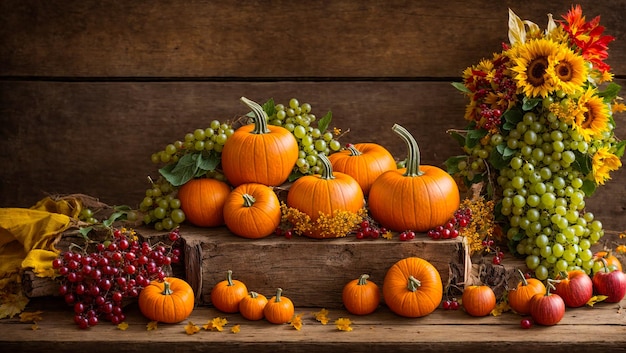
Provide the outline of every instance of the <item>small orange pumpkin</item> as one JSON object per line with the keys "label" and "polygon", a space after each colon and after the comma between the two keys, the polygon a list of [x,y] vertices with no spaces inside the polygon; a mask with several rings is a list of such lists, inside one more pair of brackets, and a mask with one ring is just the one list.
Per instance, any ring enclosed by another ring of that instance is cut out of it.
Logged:
{"label": "small orange pumpkin", "polygon": [[368,281],[369,275],[367,274],[363,274],[357,279],[352,280],[345,285],[342,292],[342,301],[347,311],[356,315],[365,315],[374,312],[379,305],[381,297],[379,287],[373,281]]}
{"label": "small orange pumpkin", "polygon": [[466,312],[472,316],[476,316],[479,317],[488,315],[496,306],[496,298],[492,288],[486,285],[470,285],[464,289],[462,296],[462,304]]}
{"label": "small orange pumpkin", "polygon": [[239,311],[241,315],[245,318],[249,320],[259,320],[263,318],[264,314],[263,312],[268,300],[263,294],[258,293],[254,291],[250,291],[239,303]]}
{"label": "small orange pumpkin", "polygon": [[517,284],[516,288],[508,291],[508,302],[510,307],[519,314],[524,315],[528,315],[530,312],[530,299],[536,294],[545,294],[546,288],[543,282],[535,278],[526,278],[522,271],[518,269],[518,272],[522,280]]}
{"label": "small orange pumpkin", "polygon": [[[343,210],[356,213],[364,207],[364,196],[360,186],[354,178],[344,173],[338,172],[333,172],[332,166],[328,158],[323,154],[319,154],[319,159],[322,163],[322,173],[320,174],[303,176],[296,180],[291,186],[287,195],[287,206],[298,210],[308,215],[312,221],[316,221],[320,217],[320,213],[327,215],[332,216],[335,211]],[[329,234],[323,233],[316,229],[304,232],[304,235],[313,238],[324,238],[344,236],[346,234]]]}
{"label": "small orange pumpkin", "polygon": [[265,185],[256,183],[246,183],[237,187],[230,193],[225,202],[223,211],[225,224],[232,233],[245,238],[256,239],[265,237],[273,233],[280,223],[281,219],[281,211],[279,199],[274,191],[269,187]]}
{"label": "small orange pumpkin", "polygon": [[436,268],[426,260],[416,257],[411,257],[400,260],[390,267],[385,276],[383,283],[383,295],[384,301],[391,311],[399,315],[407,317],[420,317],[425,316],[433,312],[439,305],[443,296],[443,287],[440,275]]}
{"label": "small orange pumpkin", "polygon": [[147,286],[142,289],[138,298],[138,303],[140,311],[144,316],[151,320],[166,323],[177,323],[183,321],[192,313],[194,306],[194,294],[192,288],[186,281],[174,277],[166,278],[162,281],[153,281]]}
{"label": "small orange pumpkin", "polygon": [[330,154],[328,157],[332,164],[333,170],[347,174],[353,177],[360,185],[365,196],[369,194],[371,186],[378,176],[387,171],[397,169],[396,161],[388,150],[382,146],[374,143],[360,143],[356,144],[348,144],[345,150]]}
{"label": "small orange pumpkin", "polygon": [[282,289],[278,288],[275,295],[269,300],[264,309],[264,315],[267,320],[271,323],[276,324],[283,324],[288,322],[292,319],[295,312],[294,304],[290,299],[282,295]]}
{"label": "small orange pumpkin", "polygon": [[240,127],[230,136],[224,145],[221,155],[221,161],[223,172],[228,181],[235,187],[245,183],[258,183],[270,186],[277,186],[285,182],[293,169],[298,158],[299,150],[297,141],[290,131],[280,126],[268,125],[266,113],[260,105],[242,96],[241,101],[253,110],[254,123]]}
{"label": "small orange pumpkin", "polygon": [[181,186],[178,191],[178,198],[181,204],[181,208],[185,215],[186,220],[198,227],[216,227],[224,224],[223,207],[227,197],[231,191],[230,186],[224,182],[213,178],[200,178],[190,180]]}
{"label": "small orange pumpkin", "polygon": [[594,254],[594,261],[599,263],[603,266],[599,266],[600,270],[604,272],[604,263],[603,258],[606,262],[606,264],[609,268],[618,270],[623,271],[622,265],[619,259],[610,251],[599,251]]}
{"label": "small orange pumpkin", "polygon": [[418,146],[415,140],[408,131],[398,124],[394,124],[392,130],[406,142],[408,149],[406,168],[391,170],[384,173],[375,180],[370,189],[368,200],[369,209],[373,218],[386,228],[396,231],[412,230],[419,232],[424,232],[443,224],[450,219],[460,204],[460,196],[458,186],[450,174],[435,166],[420,165],[420,155]]}
{"label": "small orange pumpkin", "polygon": [[226,313],[235,313],[239,311],[239,302],[247,295],[248,291],[246,285],[242,282],[237,280],[233,280],[232,275],[233,274],[232,270],[228,270],[226,279],[216,284],[212,290],[210,295],[211,301],[214,307],[219,310]]}

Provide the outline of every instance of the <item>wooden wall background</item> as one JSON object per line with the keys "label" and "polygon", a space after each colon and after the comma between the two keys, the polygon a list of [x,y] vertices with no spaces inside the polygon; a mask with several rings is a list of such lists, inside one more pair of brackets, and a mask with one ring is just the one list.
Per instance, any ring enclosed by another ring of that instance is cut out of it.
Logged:
{"label": "wooden wall background", "polygon": [[[438,165],[459,151],[445,129],[463,126],[464,98],[451,85],[467,66],[499,50],[507,38],[508,8],[545,28],[548,12],[558,17],[570,8],[571,2],[534,0],[516,1],[460,0],[438,1],[268,1],[148,0],[126,1],[100,0],[67,1],[7,0],[0,1],[0,207],[28,207],[48,193],[86,193],[110,204],[136,205],[144,195],[147,175],[157,176],[156,167],[150,163],[150,155],[193,129],[207,127],[212,119],[228,120],[247,112],[238,99],[243,96],[262,102],[270,98],[286,103],[292,97],[311,103],[318,116],[333,111],[333,126],[352,130],[342,141],[381,143],[398,158],[404,158],[404,145],[390,130],[394,122],[406,126],[420,142],[424,163]],[[616,37],[609,52],[617,83],[626,86],[626,0],[579,1],[588,19],[600,14],[607,33]],[[622,170],[587,203],[589,208],[611,229],[624,229],[626,170]],[[619,116],[617,136],[626,137],[626,121]]]}

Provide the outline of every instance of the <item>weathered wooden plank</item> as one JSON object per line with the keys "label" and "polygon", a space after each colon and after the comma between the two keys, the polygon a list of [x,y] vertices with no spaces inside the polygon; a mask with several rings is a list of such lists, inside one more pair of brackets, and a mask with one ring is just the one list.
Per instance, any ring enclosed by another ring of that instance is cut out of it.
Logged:
{"label": "weathered wooden plank", "polygon": [[[560,3],[532,0],[521,3],[517,1],[452,0],[443,2],[421,1],[377,1],[364,3],[357,1],[205,1],[78,1],[4,0],[0,5],[0,76],[83,77],[210,77],[214,78],[391,77],[456,77],[468,65],[500,49],[502,42],[507,42],[508,8],[512,8],[521,18],[532,20],[545,29],[548,12],[557,18],[571,7],[569,2]],[[626,5],[624,0],[602,1],[580,0],[588,20],[600,14],[608,33],[618,38],[611,46],[610,63],[618,74],[626,74],[626,23],[622,18]]]}
{"label": "weathered wooden plank", "polygon": [[[233,235],[226,227],[202,228],[188,226],[181,228],[181,235],[185,241],[185,254],[197,252],[201,254],[200,259],[186,256],[185,267],[188,271],[186,277],[193,286],[198,304],[211,304],[210,294],[214,286],[225,279],[228,270],[233,270],[233,277],[245,283],[248,288],[271,297],[278,287],[298,306],[337,308],[342,306],[341,293],[344,285],[364,273],[370,274],[370,279],[381,286],[387,270],[396,262],[407,257],[416,256],[430,262],[439,272],[443,285],[447,286],[451,278],[451,265],[463,269],[467,262],[468,253],[462,238],[440,241],[432,240],[423,235],[418,239],[406,242],[382,239],[372,240],[358,240],[353,237],[320,240],[303,237],[286,238],[272,236],[257,240],[246,239]],[[454,278],[463,283],[466,278]]]}
{"label": "weathered wooden plank", "polygon": [[[626,300],[619,304],[597,304],[592,308],[586,307],[567,310],[562,321],[553,327],[535,326],[529,330],[520,329],[520,315],[508,312],[496,317],[491,316],[480,318],[469,317],[463,310],[449,311],[439,309],[426,317],[415,319],[398,317],[382,305],[373,315],[354,316],[341,309],[329,309],[329,324],[323,325],[316,321],[312,314],[320,308],[296,307],[296,314],[302,314],[303,326],[299,332],[288,325],[274,325],[264,321],[247,321],[238,314],[225,314],[208,307],[197,307],[187,321],[177,324],[159,324],[156,331],[145,330],[149,320],[139,314],[136,306],[131,305],[126,308],[128,328],[124,332],[105,322],[88,330],[80,331],[73,322],[70,308],[45,304],[38,330],[31,330],[31,323],[20,323],[18,318],[0,320],[0,345],[9,351],[39,352],[53,345],[57,352],[73,351],[108,352],[113,344],[118,352],[142,352],[148,348],[155,353],[174,351],[283,352],[303,351],[354,352],[423,352],[470,352],[481,351],[488,346],[490,352],[527,352],[530,346],[533,350],[555,352],[626,351],[626,315],[624,309]],[[184,326],[190,321],[200,327],[216,316],[229,320],[223,332],[210,332],[203,330],[193,335],[184,334]],[[332,323],[339,317],[351,318],[353,331],[349,332],[338,331]],[[235,325],[240,325],[241,332],[234,334],[229,331]]]}

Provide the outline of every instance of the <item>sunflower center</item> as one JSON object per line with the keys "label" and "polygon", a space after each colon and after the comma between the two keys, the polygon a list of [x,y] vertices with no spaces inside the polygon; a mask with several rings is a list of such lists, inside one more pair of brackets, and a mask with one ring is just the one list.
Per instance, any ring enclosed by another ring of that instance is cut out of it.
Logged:
{"label": "sunflower center", "polygon": [[532,86],[538,87],[544,84],[545,80],[544,76],[546,71],[548,67],[548,60],[544,57],[538,57],[533,59],[528,66],[527,73],[528,81]]}
{"label": "sunflower center", "polygon": [[583,113],[583,118],[584,118],[580,125],[581,125],[582,128],[588,129],[593,121],[593,113],[590,109],[590,111],[586,112]]}
{"label": "sunflower center", "polygon": [[560,62],[556,67],[556,74],[558,78],[562,81],[567,82],[571,80],[573,76],[573,72],[571,64],[567,62]]}

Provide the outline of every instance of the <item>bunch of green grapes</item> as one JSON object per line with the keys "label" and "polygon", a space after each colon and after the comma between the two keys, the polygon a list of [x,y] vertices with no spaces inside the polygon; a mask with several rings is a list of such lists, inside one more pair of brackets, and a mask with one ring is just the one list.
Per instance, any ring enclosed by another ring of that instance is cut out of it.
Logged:
{"label": "bunch of green grapes", "polygon": [[576,157],[593,152],[593,143],[586,142],[581,135],[547,109],[538,112],[532,111],[526,112],[521,120],[503,136],[490,138],[503,141],[513,154],[505,167],[501,169],[496,181],[501,190],[500,213],[508,219],[509,228],[506,237],[516,245],[515,251],[525,256],[526,265],[533,271],[538,279],[554,278],[558,272],[579,269],[591,274],[594,266],[593,254],[591,248],[604,234],[602,223],[594,218],[593,213],[584,211],[586,194],[583,189],[585,176],[580,167],[581,160]]}
{"label": "bunch of green grapes", "polygon": [[298,143],[299,149],[299,156],[294,168],[294,172],[302,175],[317,174],[321,172],[322,164],[318,156],[320,153],[327,156],[341,149],[341,144],[335,137],[332,131],[326,128],[322,131],[319,127],[317,118],[311,111],[311,105],[308,103],[301,103],[295,98],[291,98],[287,106],[283,104],[276,104],[268,116],[268,123],[272,125],[280,126],[292,132]]}
{"label": "bunch of green grapes", "polygon": [[[193,153],[219,158],[224,145],[228,139],[234,132],[233,125],[214,119],[206,129],[197,129],[184,135],[183,139],[166,145],[163,149],[151,155],[151,159],[154,164],[173,167],[183,156]],[[171,230],[179,226],[185,219],[184,211],[180,207],[180,201],[177,197],[178,188],[161,175],[155,180],[150,179],[150,186],[146,189],[145,196],[139,205],[139,210],[143,215],[143,223],[147,225],[152,224],[156,230]],[[206,171],[205,176],[225,181],[223,173],[217,169]]]}

